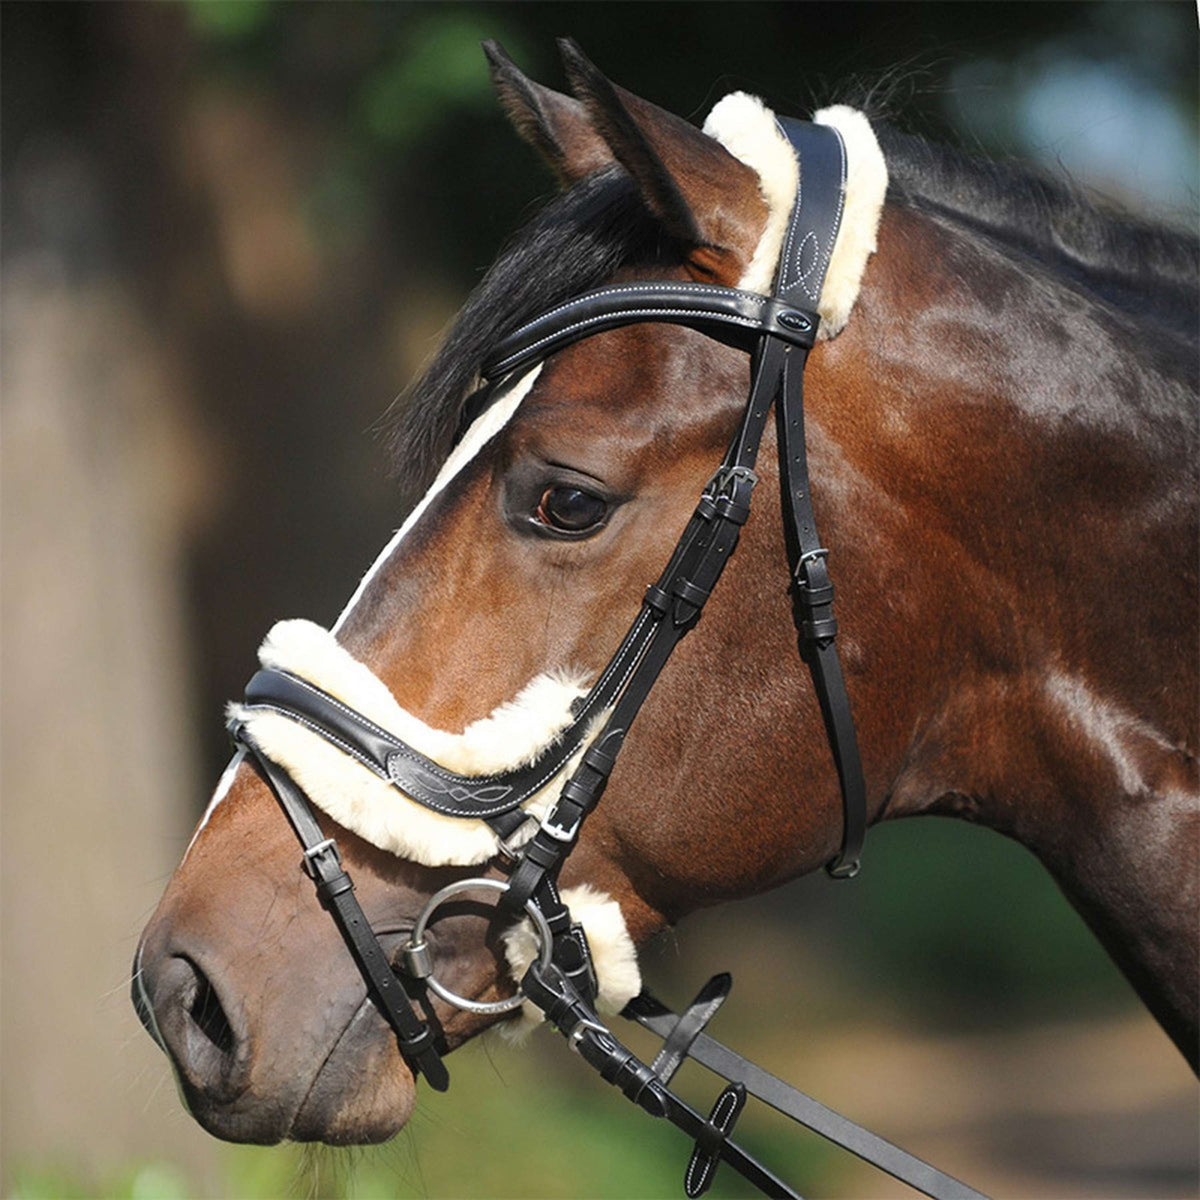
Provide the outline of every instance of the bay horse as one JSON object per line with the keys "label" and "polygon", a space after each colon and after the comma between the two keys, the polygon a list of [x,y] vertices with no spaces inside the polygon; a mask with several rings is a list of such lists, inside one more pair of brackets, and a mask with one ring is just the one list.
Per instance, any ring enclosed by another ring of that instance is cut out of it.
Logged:
{"label": "bay horse", "polygon": [[[1197,241],[1102,210],[1061,184],[924,143],[838,106],[816,115],[845,149],[844,212],[812,305],[822,324],[805,376],[812,499],[837,580],[841,659],[859,737],[866,820],[948,813],[1012,836],[1040,859],[1195,1069],[1197,1064],[1198,928]],[[490,803],[501,784],[560,745],[639,610],[740,419],[762,357],[682,323],[635,323],[579,335],[498,380],[486,378],[497,344],[594,290],[661,289],[669,295],[768,294],[807,176],[764,104],[735,92],[699,128],[613,85],[565,42],[572,97],[533,83],[491,44],[492,78],[517,131],[546,157],[563,189],[501,252],[402,413],[395,441],[400,474],[420,499],[353,594],[332,632],[300,620],[276,625],[259,652],[268,676],[291,678],[405,747],[451,803]],[[242,742],[141,940],[134,963],[134,1006],[171,1060],[192,1116],[219,1138],[371,1143],[390,1138],[412,1115],[419,1072],[297,861],[296,834],[278,810],[288,787],[319,808],[305,858],[328,906],[337,898],[319,858],[345,870],[388,964],[440,985],[400,1004],[445,1054],[490,1025],[537,1018],[516,988],[548,938],[516,913],[459,904],[426,929],[430,898],[481,873],[504,893],[572,770],[595,757],[598,717],[504,827],[416,802],[298,714],[251,698],[230,710]],[[765,427],[756,505],[703,619],[664,666],[605,790],[561,866],[562,898],[590,944],[600,1011],[618,1011],[640,991],[637,946],[699,908],[758,893],[839,859],[847,822],[811,665],[798,656],[776,430]]]}

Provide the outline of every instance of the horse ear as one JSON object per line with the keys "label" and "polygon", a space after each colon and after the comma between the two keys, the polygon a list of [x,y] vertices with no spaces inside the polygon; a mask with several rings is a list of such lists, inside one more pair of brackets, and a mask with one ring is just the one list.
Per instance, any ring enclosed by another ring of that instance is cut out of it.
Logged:
{"label": "horse ear", "polygon": [[492,81],[504,109],[519,135],[537,150],[555,173],[564,188],[581,178],[614,162],[613,152],[592,127],[586,109],[578,100],[543,86],[525,76],[495,40],[483,42],[483,50],[488,60]]}
{"label": "horse ear", "polygon": [[569,82],[585,108],[592,124],[636,183],[647,206],[669,233],[690,247],[687,265],[694,277],[736,284],[754,253],[767,213],[756,172],[729,153],[721,144],[681,118],[613,84],[585,57],[574,40],[563,38],[558,43]]}

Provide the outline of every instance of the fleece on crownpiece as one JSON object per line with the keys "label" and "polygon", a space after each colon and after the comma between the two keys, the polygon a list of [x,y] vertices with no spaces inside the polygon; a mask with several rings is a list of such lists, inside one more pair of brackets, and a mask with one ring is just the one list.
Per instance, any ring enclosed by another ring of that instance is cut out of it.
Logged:
{"label": "fleece on crownpiece", "polygon": [[[876,248],[876,236],[888,182],[887,167],[868,119],[860,112],[843,104],[819,110],[812,120],[836,129],[846,150],[847,174],[842,220],[818,304],[821,338],[832,338],[845,327],[857,296],[868,259]],[[798,172],[793,148],[778,126],[773,113],[757,98],[737,91],[724,97],[711,111],[702,129],[759,176],[761,193],[768,206],[768,221],[750,264],[739,285],[744,289],[769,294],[798,189],[803,189],[803,168]]]}

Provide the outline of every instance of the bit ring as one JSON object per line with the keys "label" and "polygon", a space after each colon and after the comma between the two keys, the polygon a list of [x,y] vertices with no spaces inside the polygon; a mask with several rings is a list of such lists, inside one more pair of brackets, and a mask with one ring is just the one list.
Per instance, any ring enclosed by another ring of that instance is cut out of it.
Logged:
{"label": "bit ring", "polygon": [[[475,1001],[459,995],[443,985],[433,976],[424,934],[433,913],[448,901],[464,892],[482,889],[505,893],[511,885],[506,881],[482,877],[474,877],[451,883],[431,896],[418,916],[409,941],[404,950],[406,964],[421,964],[421,969],[409,971],[422,979],[432,992],[446,1002],[462,1009],[483,1014],[498,1014],[511,1011],[521,1006],[525,998],[520,992],[506,999],[489,1002]],[[552,952],[552,934],[545,917],[531,898],[525,905],[525,911],[532,920],[535,936],[538,940],[538,964],[543,971],[550,965]]]}

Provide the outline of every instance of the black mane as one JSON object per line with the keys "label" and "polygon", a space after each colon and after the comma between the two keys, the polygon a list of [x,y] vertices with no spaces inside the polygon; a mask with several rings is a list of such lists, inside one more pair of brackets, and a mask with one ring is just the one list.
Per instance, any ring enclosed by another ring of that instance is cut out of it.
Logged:
{"label": "black mane", "polygon": [[506,246],[462,309],[425,374],[402,401],[389,437],[395,468],[402,473],[402,488],[411,500],[422,494],[443,462],[467,415],[481,365],[489,350],[506,335],[554,305],[606,282],[622,266],[633,265],[648,267],[670,256],[681,261],[679,248],[650,216],[627,175],[615,167],[587,178],[548,203]]}
{"label": "black mane", "polygon": [[1028,258],[1138,320],[1151,320],[1194,343],[1200,318],[1200,249],[1196,236],[1153,223],[1098,202],[1067,181],[1051,177],[1026,164],[986,160],[876,124],[875,128],[889,168],[889,199],[942,216]]}

